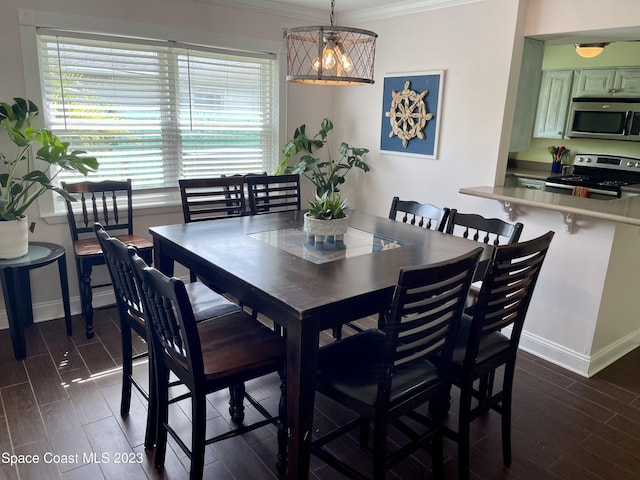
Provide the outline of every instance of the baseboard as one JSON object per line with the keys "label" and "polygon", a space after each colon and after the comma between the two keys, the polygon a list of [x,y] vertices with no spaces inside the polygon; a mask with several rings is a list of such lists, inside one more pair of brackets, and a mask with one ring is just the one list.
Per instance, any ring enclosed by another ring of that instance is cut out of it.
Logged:
{"label": "baseboard", "polygon": [[[589,370],[590,358],[586,355],[580,354],[548,340],[533,334],[523,331],[521,337],[519,347],[523,350],[552,363],[582,376],[588,377]],[[505,328],[505,334],[510,334]]]}
{"label": "baseboard", "polygon": [[[64,317],[64,309],[62,300],[55,300],[46,302],[34,303],[32,307],[34,323],[42,322]],[[97,308],[115,304],[115,298],[112,289],[105,289],[105,291],[96,290],[93,294],[93,302],[94,308]],[[79,296],[70,297],[70,307],[72,315],[76,315],[81,314],[81,302]],[[8,319],[6,309],[0,310],[0,330],[9,329]]]}
{"label": "baseboard", "polygon": [[605,368],[635,349],[640,345],[640,329],[622,338],[616,342],[597,352],[593,355],[591,357],[589,372],[588,376],[592,376]]}
{"label": "baseboard", "polygon": [[520,348],[525,351],[561,367],[585,377],[591,377],[636,348],[640,345],[640,330],[637,330],[590,356],[580,354],[533,334],[523,331],[520,342]]}

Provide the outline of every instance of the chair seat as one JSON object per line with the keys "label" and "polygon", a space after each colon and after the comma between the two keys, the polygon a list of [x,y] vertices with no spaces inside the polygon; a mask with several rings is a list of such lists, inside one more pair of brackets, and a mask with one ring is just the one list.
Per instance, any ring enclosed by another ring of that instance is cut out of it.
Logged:
{"label": "chair seat", "polygon": [[286,346],[284,339],[240,309],[239,311],[198,323],[198,331],[200,338],[205,375],[208,382],[240,374],[252,379],[257,371],[276,370],[283,365]]}
{"label": "chair seat", "polygon": [[[84,257],[91,256],[97,256],[102,258],[102,249],[96,237],[92,238],[82,238],[73,242],[75,255]],[[152,242],[142,237],[135,235],[113,235],[125,244],[129,245],[133,245],[140,250],[152,249],[153,245]]]}
{"label": "chair seat", "polygon": [[[484,362],[492,357],[509,350],[511,347],[510,339],[499,332],[494,332],[483,337],[479,346],[477,359],[475,363],[479,364]],[[453,354],[452,361],[454,368],[461,368],[463,364],[466,352],[470,329],[472,321],[472,317],[464,313],[461,321],[458,335],[456,338],[456,343]]]}
{"label": "chair seat", "polygon": [[201,321],[221,315],[241,311],[241,307],[227,299],[221,295],[213,291],[202,282],[196,281],[185,285],[193,310],[196,321]]}
{"label": "chair seat", "polygon": [[[379,330],[370,329],[353,335],[342,340],[328,345],[320,350],[317,375],[317,384],[320,391],[329,388],[355,399],[366,405],[375,406],[379,382],[380,368],[383,363],[381,355],[384,350],[385,338],[385,333]],[[437,368],[431,362],[425,361],[419,364],[412,364],[407,367],[398,367],[394,368],[390,399],[391,405],[397,402],[417,391],[424,390],[428,385],[439,381]]]}

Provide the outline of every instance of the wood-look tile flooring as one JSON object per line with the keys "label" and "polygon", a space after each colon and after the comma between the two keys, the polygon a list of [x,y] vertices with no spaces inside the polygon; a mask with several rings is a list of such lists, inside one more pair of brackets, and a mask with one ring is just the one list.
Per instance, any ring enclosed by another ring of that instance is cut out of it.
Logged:
{"label": "wood-look tile flooring", "polygon": [[[62,320],[39,323],[27,328],[27,360],[14,360],[8,330],[0,331],[0,480],[86,479],[187,479],[188,460],[176,444],[170,444],[164,472],[160,473],[153,468],[150,454],[144,451],[145,403],[137,391],[132,399],[131,414],[126,418],[120,417],[120,340],[115,308],[96,310],[96,336],[89,341],[85,337],[81,318],[74,317],[74,337],[66,337]],[[518,361],[515,383],[513,423],[513,461],[510,467],[502,466],[499,417],[493,412],[475,422],[472,428],[473,443],[471,465],[473,480],[565,479],[596,480],[640,479],[640,351],[634,351],[591,379],[586,379],[523,352]],[[274,465],[276,443],[274,427],[266,428],[207,447],[205,478],[251,480],[278,478]],[[391,479],[431,479],[429,455],[421,451],[398,465],[386,476]],[[248,388],[274,412],[280,391],[276,375],[248,384]],[[224,429],[228,424],[227,391],[210,397],[208,429]],[[319,431],[348,414],[340,407],[318,396],[314,427]],[[338,447],[348,459],[366,472],[370,468],[355,443],[346,438]],[[445,440],[446,479],[457,479],[455,443]],[[343,477],[313,457],[310,479],[338,479]],[[182,419],[179,431],[189,432],[189,401],[173,407],[173,412]],[[147,366],[142,362],[135,370],[144,378]],[[11,465],[11,455],[19,456],[17,465]],[[144,349],[144,342],[138,341],[137,348]]]}

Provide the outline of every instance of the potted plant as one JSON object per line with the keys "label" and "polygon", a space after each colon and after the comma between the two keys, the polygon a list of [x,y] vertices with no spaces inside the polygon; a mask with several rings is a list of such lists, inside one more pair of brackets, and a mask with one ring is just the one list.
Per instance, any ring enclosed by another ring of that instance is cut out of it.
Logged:
{"label": "potted plant", "polygon": [[9,158],[0,152],[0,258],[15,258],[25,255],[28,251],[28,224],[26,212],[31,204],[50,189],[68,199],[74,200],[66,191],[52,184],[52,180],[56,177],[60,170],[54,171],[53,167],[81,173],[86,176],[90,171],[95,171],[98,167],[98,160],[94,157],[85,156],[85,151],[69,151],[69,143],[63,142],[48,129],[32,129],[31,120],[38,115],[39,109],[32,101],[21,98],[13,98],[14,104],[0,102],[0,124],[16,148],[16,153]]}
{"label": "potted plant", "polygon": [[[365,172],[369,172],[369,167],[362,157],[370,150],[364,148],[352,147],[343,141],[339,146],[340,159],[334,159],[329,151],[328,159],[320,159],[316,153],[326,145],[328,134],[333,128],[333,124],[330,119],[326,118],[322,120],[319,132],[311,138],[306,135],[306,125],[302,125],[295,130],[293,138],[287,142],[283,149],[284,157],[277,170],[276,174],[301,174],[310,180],[315,187],[315,199],[309,203],[310,209],[305,215],[304,231],[310,236],[315,236],[315,241],[323,241],[325,236],[341,236],[347,231],[347,202],[341,198],[339,188],[345,181],[345,177],[351,169],[358,168]],[[290,160],[297,157],[299,161],[294,165],[289,165]]]}

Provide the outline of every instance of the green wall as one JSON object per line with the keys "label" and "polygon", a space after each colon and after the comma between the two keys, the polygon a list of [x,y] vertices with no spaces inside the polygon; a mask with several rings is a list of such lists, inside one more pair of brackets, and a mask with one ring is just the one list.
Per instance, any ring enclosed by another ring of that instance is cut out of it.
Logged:
{"label": "green wall", "polygon": [[[603,53],[596,57],[589,59],[583,58],[576,54],[574,45],[549,45],[545,46],[542,69],[568,69],[640,66],[640,42],[615,42],[605,47]],[[627,156],[640,158],[640,142],[633,142],[587,139],[550,139],[532,138],[530,147],[527,151],[510,153],[510,158],[551,163],[551,156],[546,149],[550,146],[564,146],[570,150],[568,159],[572,162],[575,154],[606,154]]]}
{"label": "green wall", "polygon": [[573,44],[567,45],[551,45],[545,46],[542,69],[551,69],[586,68],[633,66],[640,66],[640,41],[638,42],[616,42],[606,46],[603,52],[596,57],[588,59],[581,57],[575,52],[575,48]]}

